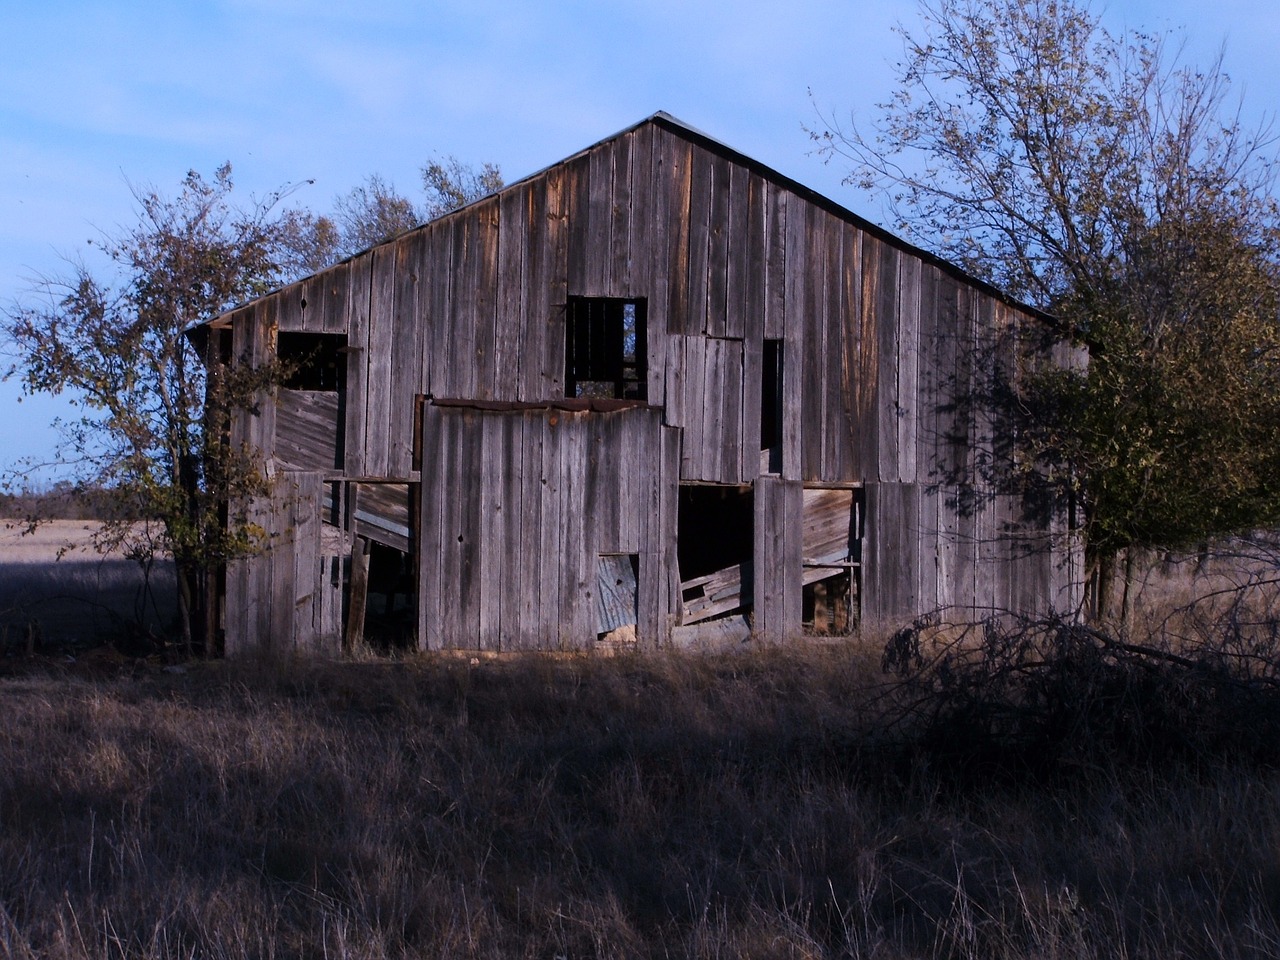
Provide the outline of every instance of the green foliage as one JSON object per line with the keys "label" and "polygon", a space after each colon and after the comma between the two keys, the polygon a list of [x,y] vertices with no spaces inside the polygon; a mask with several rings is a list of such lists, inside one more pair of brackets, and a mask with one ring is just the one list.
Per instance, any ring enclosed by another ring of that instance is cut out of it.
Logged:
{"label": "green foliage", "polygon": [[939,0],[921,3],[921,34],[904,31],[905,57],[899,68],[901,86],[870,133],[832,123],[815,134],[827,156],[853,161],[849,182],[888,193],[900,226],[961,265],[1057,317],[1059,334],[1088,349],[1088,370],[1051,372],[1027,378],[1020,397],[1026,420],[1021,433],[1041,472],[1081,504],[1087,544],[1095,569],[1104,570],[1121,551],[1180,546],[1280,521],[1280,295],[1280,213],[1273,195],[1273,144],[1266,131],[1245,130],[1229,102],[1230,84],[1219,60],[1203,71],[1181,65],[1168,51],[1170,37],[1139,33],[1110,35],[1085,3],[1072,0]]}

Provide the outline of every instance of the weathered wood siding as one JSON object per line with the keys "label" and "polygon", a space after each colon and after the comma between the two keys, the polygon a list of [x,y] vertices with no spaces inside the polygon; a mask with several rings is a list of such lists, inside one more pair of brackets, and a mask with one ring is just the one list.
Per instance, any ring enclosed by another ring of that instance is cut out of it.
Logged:
{"label": "weathered wood siding", "polygon": [[497,410],[428,404],[423,409],[422,540],[419,576],[419,643],[427,649],[470,648],[505,650],[524,648],[569,649],[590,645],[597,637],[599,618],[597,587],[601,556],[632,555],[638,559],[636,632],[640,642],[655,646],[665,635],[670,593],[663,579],[675,539],[675,514],[662,489],[676,484],[676,448],[665,441],[660,409],[643,407],[604,413],[544,408]]}
{"label": "weathered wood siding", "polygon": [[[345,388],[337,399],[283,395],[238,418],[232,437],[260,447],[280,470],[322,471],[326,476],[422,485],[421,624],[427,646],[573,645],[592,632],[594,601],[588,601],[599,555],[640,553],[641,633],[658,639],[678,588],[664,504],[680,482],[756,484],[756,627],[771,636],[795,629],[798,622],[799,491],[804,484],[860,486],[866,493],[863,617],[887,621],[951,603],[972,607],[1070,605],[1077,596],[1073,554],[1040,536],[1063,526],[1030,521],[998,486],[1010,453],[1009,425],[979,401],[994,370],[1017,371],[1020,331],[1039,321],[980,285],[780,176],[668,119],[658,116],[479,202],[421,227],[230,315],[235,354],[257,364],[270,358],[277,329],[345,335]],[[420,474],[413,454],[417,397],[542,404],[564,395],[566,301],[573,295],[645,300],[648,414],[465,411],[426,406]],[[761,461],[760,405],[766,340],[781,341],[781,462]],[[261,573],[237,571],[231,579],[244,596],[262,593]],[[1010,530],[1021,536],[1022,550],[1005,541]]]}

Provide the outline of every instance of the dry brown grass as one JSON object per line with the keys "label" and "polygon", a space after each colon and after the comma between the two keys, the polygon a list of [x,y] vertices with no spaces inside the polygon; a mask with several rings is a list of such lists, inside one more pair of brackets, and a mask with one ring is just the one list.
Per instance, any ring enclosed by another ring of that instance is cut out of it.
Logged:
{"label": "dry brown grass", "polygon": [[1187,767],[1097,762],[1040,779],[972,782],[907,741],[889,745],[880,734],[897,704],[880,684],[874,652],[831,646],[745,655],[479,660],[442,658],[264,667],[208,663],[179,674],[136,668],[95,680],[44,670],[0,680],[0,957],[1261,957],[1280,952],[1280,776],[1270,769],[1230,765]]}

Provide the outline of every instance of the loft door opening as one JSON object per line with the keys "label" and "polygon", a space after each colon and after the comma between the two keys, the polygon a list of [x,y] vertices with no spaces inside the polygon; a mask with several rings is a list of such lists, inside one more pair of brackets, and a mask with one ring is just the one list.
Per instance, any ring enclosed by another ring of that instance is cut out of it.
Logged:
{"label": "loft door opening", "polygon": [[647,399],[646,328],[646,301],[610,298],[569,297],[566,307],[566,358],[565,391],[567,397],[609,398],[643,400]]}

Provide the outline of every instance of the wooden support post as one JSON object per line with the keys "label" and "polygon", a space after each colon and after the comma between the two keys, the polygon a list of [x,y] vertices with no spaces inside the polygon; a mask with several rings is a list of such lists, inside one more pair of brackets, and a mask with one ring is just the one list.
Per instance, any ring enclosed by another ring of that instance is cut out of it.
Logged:
{"label": "wooden support post", "polygon": [[348,604],[348,615],[345,636],[345,647],[349,652],[363,645],[366,604],[368,592],[370,541],[362,537],[355,537],[353,541]]}

